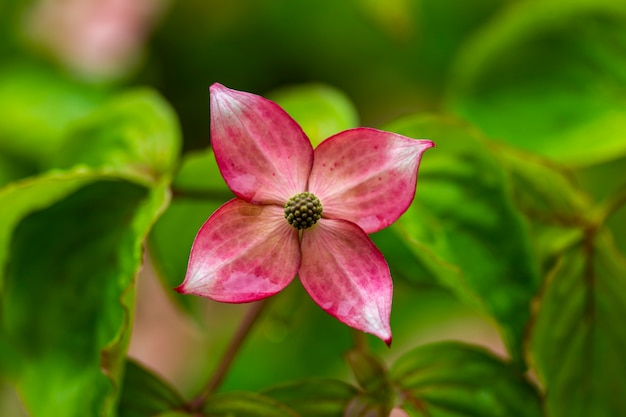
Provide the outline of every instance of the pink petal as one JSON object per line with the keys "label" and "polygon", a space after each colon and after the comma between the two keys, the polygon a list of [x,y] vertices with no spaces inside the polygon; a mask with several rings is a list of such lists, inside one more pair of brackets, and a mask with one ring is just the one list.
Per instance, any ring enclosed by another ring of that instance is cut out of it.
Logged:
{"label": "pink petal", "polygon": [[321,219],[316,225],[302,232],[302,262],[299,273],[303,285],[315,302],[327,312],[349,326],[376,335],[388,344],[391,342],[390,316],[393,286],[388,266],[383,256],[364,232],[353,223],[341,220]]}
{"label": "pink petal", "polygon": [[357,128],[344,131],[322,142],[315,150],[314,163],[309,182],[309,191],[320,199],[323,209],[323,217],[348,220],[357,224],[368,234],[383,229],[398,219],[406,210],[414,198],[419,164],[423,151],[435,145],[429,140],[416,140],[400,135],[367,128]]}
{"label": "pink petal", "polygon": [[282,207],[267,205],[254,205],[236,198],[222,206],[207,220],[198,233],[193,243],[186,277],[182,285],[177,288],[178,292],[203,296],[220,302],[239,303],[255,301],[272,295],[280,291],[291,282],[297,273],[301,258],[298,231],[286,222]]}
{"label": "pink petal", "polygon": [[210,89],[211,131],[211,141],[219,168],[227,184],[238,197],[253,203],[273,203],[282,205],[292,196],[306,190],[306,185],[312,164],[313,152],[310,142],[298,124],[282,109],[275,103],[256,95],[229,89],[219,84],[213,84]]}

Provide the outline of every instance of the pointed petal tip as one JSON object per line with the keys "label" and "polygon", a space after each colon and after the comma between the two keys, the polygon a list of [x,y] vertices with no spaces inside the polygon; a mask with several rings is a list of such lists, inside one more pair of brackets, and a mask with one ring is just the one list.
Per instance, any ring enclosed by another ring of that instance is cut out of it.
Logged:
{"label": "pointed petal tip", "polygon": [[419,149],[418,151],[420,155],[427,150],[431,148],[433,148],[437,146],[432,140],[428,139],[413,139],[413,141],[418,143]]}
{"label": "pointed petal tip", "polygon": [[383,325],[383,328],[378,331],[374,332],[372,332],[372,334],[380,339],[390,348],[392,343],[392,333],[389,325],[387,324],[388,325]]}
{"label": "pointed petal tip", "polygon": [[420,139],[420,140],[424,145],[424,150],[431,148],[433,148],[437,146],[432,140],[426,139]]}
{"label": "pointed petal tip", "polygon": [[187,293],[184,288],[184,283],[172,289],[178,293],[182,294],[186,294]]}
{"label": "pointed petal tip", "polygon": [[391,348],[392,340],[392,336],[390,336],[386,339],[383,339],[384,343],[386,344],[388,348]]}
{"label": "pointed petal tip", "polygon": [[222,96],[226,95],[227,96],[233,93],[237,92],[237,91],[229,88],[221,84],[216,82],[217,83],[213,83],[209,88],[209,91],[210,99],[213,100],[217,99],[220,96]]}
{"label": "pointed petal tip", "polygon": [[220,83],[216,82],[209,87],[210,92],[214,92],[218,90],[223,90],[228,88],[226,87]]}

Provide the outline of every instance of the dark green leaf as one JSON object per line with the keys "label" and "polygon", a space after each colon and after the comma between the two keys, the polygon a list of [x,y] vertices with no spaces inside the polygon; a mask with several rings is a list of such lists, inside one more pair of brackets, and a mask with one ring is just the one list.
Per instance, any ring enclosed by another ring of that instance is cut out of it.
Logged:
{"label": "dark green leaf", "polygon": [[576,417],[581,416],[607,417],[626,415],[626,398],[623,394],[626,390],[626,330],[622,323],[626,315],[626,261],[615,249],[608,234],[601,233],[597,236],[588,235],[583,244],[575,246],[568,251],[554,269],[541,300],[537,317],[531,335],[530,349],[539,375],[546,385],[548,412],[553,417]]}
{"label": "dark green leaf", "polygon": [[346,354],[346,358],[359,385],[368,393],[374,393],[387,390],[387,371],[385,367],[377,357],[370,353],[359,350],[353,349]]}
{"label": "dark green leaf", "polygon": [[185,403],[181,396],[171,387],[157,376],[150,372],[134,361],[127,361],[121,395],[120,399],[118,417],[143,417],[162,416],[164,413],[183,409]]}
{"label": "dark green leaf", "polygon": [[341,381],[328,379],[321,379],[317,380],[310,380],[295,382],[271,388],[262,393],[286,405],[303,417],[339,417],[343,416],[348,404],[358,393],[356,389],[350,385]]}
{"label": "dark green leaf", "polygon": [[410,248],[397,229],[393,228],[386,228],[369,236],[383,254],[390,268],[391,274],[394,280],[401,279],[417,286],[421,285],[423,286],[427,285],[431,286],[437,284],[436,280]]}
{"label": "dark green leaf", "polygon": [[[2,221],[0,229],[0,267],[6,264],[9,254],[8,249],[14,228],[31,212],[53,204],[85,185],[95,181],[99,177],[92,173],[75,171],[73,172],[53,172],[41,177],[12,184],[0,190],[0,217]],[[5,274],[0,275],[0,293],[2,292]]]}
{"label": "dark green leaf", "polygon": [[472,346],[453,342],[445,342],[422,346],[402,356],[390,369],[390,379],[397,385],[403,408],[413,416],[445,417],[489,417],[493,416],[522,417],[542,417],[541,403],[536,391],[516,368],[505,363],[483,350]]}
{"label": "dark green leaf", "polygon": [[388,404],[382,403],[371,395],[362,394],[355,397],[348,405],[346,409],[345,416],[354,417],[389,417],[390,411]]}
{"label": "dark green leaf", "polygon": [[517,146],[570,164],[583,165],[609,160],[626,154],[626,143],[623,139],[626,121],[626,104],[622,98],[626,87],[626,30],[626,3],[620,0],[561,0],[539,1],[526,0],[512,3],[471,39],[459,57],[450,97],[451,108],[478,125],[491,137],[503,139]]}
{"label": "dark green leaf", "polygon": [[521,360],[524,329],[530,316],[530,303],[539,285],[539,271],[537,259],[530,247],[528,233],[520,214],[513,206],[506,174],[484,143],[466,127],[454,121],[431,117],[418,117],[394,124],[388,129],[415,138],[426,137],[435,141],[437,147],[424,156],[420,170],[415,200],[409,209],[393,227],[433,276],[463,299],[487,310],[499,323],[510,351],[515,360]]}
{"label": "dark green leaf", "polygon": [[[577,182],[597,201],[604,201],[604,204],[612,204],[619,203],[620,199],[626,194],[626,179],[623,174],[626,170],[626,156],[619,159],[614,160],[604,164],[595,165],[575,172]],[[626,253],[626,233],[622,233],[626,228],[626,204],[620,207],[614,206],[611,213],[607,219],[606,225],[611,231],[618,247],[622,253]]]}
{"label": "dark green leaf", "polygon": [[299,123],[311,141],[314,147],[330,136],[358,125],[358,116],[355,108],[348,98],[341,92],[328,86],[319,84],[289,87],[274,92],[268,96],[276,102]]}
{"label": "dark green leaf", "polygon": [[533,234],[535,251],[540,257],[544,273],[551,269],[556,258],[561,255],[564,248],[571,246],[572,242],[580,241],[584,230],[592,221],[592,207],[590,199],[583,191],[575,186],[570,174],[558,165],[527,153],[503,146],[497,146],[497,155],[507,171],[511,181],[513,194],[515,202],[527,218]]}
{"label": "dark green leaf", "polygon": [[[134,300],[134,279],[142,260],[142,241],[166,198],[162,189],[150,190],[126,181],[91,176],[78,187],[80,180],[73,176],[68,177],[66,185],[58,175],[54,182],[47,178],[32,181],[2,196],[23,198],[22,205],[12,206],[6,210],[11,216],[24,215],[15,229],[8,247],[2,247],[12,255],[2,266],[3,281],[2,317],[8,341],[20,354],[20,362],[14,382],[32,416],[59,416],[110,415],[113,411],[128,338],[128,328]],[[71,190],[69,195],[46,208],[38,209],[39,191],[48,196]]]}
{"label": "dark green leaf", "polygon": [[206,415],[213,417],[231,416],[244,417],[298,417],[297,413],[284,405],[271,398],[258,394],[242,392],[230,392],[215,395],[209,398],[203,410]]}
{"label": "dark green leaf", "polygon": [[22,161],[12,156],[0,153],[0,188],[13,181],[26,177],[35,173],[37,169],[25,161]]}
{"label": "dark green leaf", "polygon": [[564,167],[529,153],[517,150],[511,147],[499,146],[496,148],[496,155],[509,174],[511,180],[513,193],[516,202],[522,209],[527,217],[536,222],[568,225],[585,223],[581,218],[588,214],[591,206],[589,197],[574,185],[572,176]]}

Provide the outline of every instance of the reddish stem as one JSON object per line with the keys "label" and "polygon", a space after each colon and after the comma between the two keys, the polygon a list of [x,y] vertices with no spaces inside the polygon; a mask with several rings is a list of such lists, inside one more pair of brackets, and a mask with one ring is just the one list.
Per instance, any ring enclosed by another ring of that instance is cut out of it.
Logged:
{"label": "reddish stem", "polygon": [[222,383],[250,331],[261,315],[264,308],[268,303],[268,299],[251,304],[224,353],[220,362],[212,377],[208,382],[204,389],[194,398],[188,403],[188,410],[194,412],[199,411],[202,407],[208,398]]}

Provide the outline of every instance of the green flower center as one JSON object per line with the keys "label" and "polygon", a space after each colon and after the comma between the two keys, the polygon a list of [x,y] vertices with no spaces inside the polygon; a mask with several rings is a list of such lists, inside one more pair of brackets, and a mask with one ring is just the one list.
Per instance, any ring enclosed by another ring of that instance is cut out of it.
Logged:
{"label": "green flower center", "polygon": [[322,206],[319,199],[314,195],[308,192],[303,192],[289,199],[284,208],[285,217],[292,226],[300,230],[308,228],[315,224],[321,218],[322,210]]}

